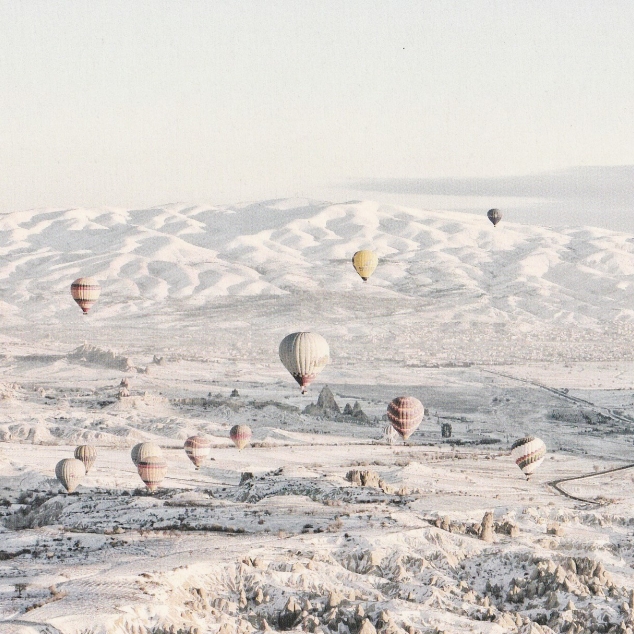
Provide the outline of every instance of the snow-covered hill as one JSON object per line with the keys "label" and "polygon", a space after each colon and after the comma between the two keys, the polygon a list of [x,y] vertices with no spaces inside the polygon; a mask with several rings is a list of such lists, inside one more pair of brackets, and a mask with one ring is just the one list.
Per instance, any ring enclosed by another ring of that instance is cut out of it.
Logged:
{"label": "snow-covered hill", "polygon": [[[561,230],[503,222],[495,230],[483,215],[386,206],[375,202],[322,203],[303,200],[284,200],[223,207],[172,205],[145,210],[99,209],[38,210],[8,214],[0,217],[0,311],[12,332],[46,329],[52,339],[66,342],[83,333],[85,323],[69,294],[70,281],[81,275],[94,275],[102,284],[102,296],[90,319],[94,329],[85,338],[112,345],[110,329],[116,329],[120,342],[136,346],[151,332],[163,329],[162,343],[168,347],[178,329],[179,345],[188,338],[218,349],[228,344],[251,346],[255,358],[267,351],[276,337],[293,329],[315,329],[329,335],[344,357],[360,346],[345,343],[363,336],[390,357],[398,347],[401,359],[414,363],[512,360],[517,351],[516,333],[521,333],[527,360],[561,358],[560,342],[570,340],[581,357],[588,358],[586,341],[601,342],[606,358],[622,358],[631,351],[621,345],[634,328],[634,236],[591,227],[578,227]],[[366,285],[349,264],[353,252],[370,247],[380,255],[380,267]],[[241,333],[240,337],[213,337],[222,329]]]}

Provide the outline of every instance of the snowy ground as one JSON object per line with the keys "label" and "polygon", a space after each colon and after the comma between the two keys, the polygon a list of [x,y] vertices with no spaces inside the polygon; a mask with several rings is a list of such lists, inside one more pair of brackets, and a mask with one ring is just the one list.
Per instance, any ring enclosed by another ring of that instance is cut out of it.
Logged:
{"label": "snowy ground", "polygon": [[[302,607],[296,616],[299,631],[356,631],[366,617],[376,626],[387,618],[394,631],[512,631],[528,622],[549,623],[552,631],[566,631],[567,622],[621,622],[630,615],[623,608],[634,588],[632,536],[632,473],[625,471],[562,485],[568,493],[604,503],[600,505],[566,499],[547,484],[554,480],[626,464],[632,452],[633,393],[630,389],[598,390],[580,382],[608,381],[618,368],[575,367],[565,395],[523,381],[544,379],[538,368],[448,368],[419,371],[409,386],[330,384],[339,405],[359,403],[371,422],[331,421],[299,413],[318,394],[319,384],[304,398],[292,383],[203,380],[206,363],[153,364],[151,374],[131,374],[131,397],[115,398],[122,372],[55,361],[34,363],[30,369],[3,368],[14,380],[1,404],[0,493],[4,526],[0,568],[0,631],[39,632],[47,623],[65,634],[87,631],[134,632],[158,626],[197,627],[201,632],[279,630],[290,596]],[[383,415],[390,397],[407,392],[423,398],[430,415],[408,444],[386,445],[382,439]],[[159,441],[169,462],[169,472],[157,496],[146,496],[129,456],[129,448],[143,438]],[[99,446],[98,462],[74,495],[64,495],[53,475],[55,463],[84,441]],[[509,442],[523,433],[537,433],[552,451],[533,481],[527,483],[508,455]],[[600,562],[616,585],[587,586],[595,578],[555,581],[570,568],[570,560]],[[183,439],[198,431],[213,439],[212,460],[196,472],[182,449]],[[511,522],[520,534],[496,533],[493,544],[481,541],[469,525],[479,523],[486,511],[493,511],[496,523]],[[252,425],[254,446],[239,452],[228,441],[228,429],[237,422]],[[383,481],[383,488],[354,486],[345,476],[352,469],[373,469]],[[538,574],[544,567],[544,586],[518,601],[512,583]],[[438,421],[453,424],[452,444],[440,438]],[[565,388],[567,369],[557,376],[557,388]],[[254,478],[240,484],[243,472],[253,472]],[[546,534],[558,523],[557,535]],[[563,610],[571,600],[576,610]],[[237,387],[241,397],[228,396]]]}
{"label": "snowy ground", "polygon": [[[0,633],[127,634],[167,631],[231,634],[270,630],[355,634],[418,632],[625,632],[634,627],[633,471],[600,472],[629,464],[634,448],[634,379],[631,310],[634,251],[632,236],[586,227],[564,231],[504,224],[494,230],[477,216],[388,208],[370,203],[331,206],[297,201],[218,210],[172,206],[155,210],[53,210],[3,216],[0,342]],[[329,340],[333,361],[304,398],[277,359],[278,340],[297,329],[315,329]],[[429,413],[410,443],[388,446],[382,437],[387,402],[404,393],[421,398]],[[143,439],[161,444],[170,469],[157,495],[147,495],[130,459],[130,448]],[[55,464],[86,441],[98,447],[98,460],[75,494],[65,495],[54,477]],[[551,451],[535,477],[528,483],[508,456],[511,442],[526,433],[540,436]],[[101,278],[104,296],[86,319],[69,299],[67,286],[80,272]],[[341,408],[359,403],[365,418],[315,416],[301,413],[327,383]],[[365,286],[348,266],[349,251],[373,245],[386,261]],[[213,441],[212,458],[197,472],[181,448],[186,436],[202,432]],[[239,453],[228,440],[229,428],[239,422],[253,427],[253,445]],[[370,486],[355,485],[345,476],[353,469],[377,473]],[[480,524],[486,511],[494,513],[493,541],[479,539]],[[594,478],[560,483],[568,498],[550,484],[563,478],[596,473]],[[117,399],[121,378],[129,377],[131,396]],[[442,422],[452,423],[452,439],[441,439]]]}

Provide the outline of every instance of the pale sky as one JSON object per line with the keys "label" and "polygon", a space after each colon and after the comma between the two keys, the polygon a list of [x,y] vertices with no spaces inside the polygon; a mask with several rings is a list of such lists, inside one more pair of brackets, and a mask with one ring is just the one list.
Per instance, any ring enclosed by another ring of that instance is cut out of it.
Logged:
{"label": "pale sky", "polygon": [[[535,176],[535,187],[524,188],[511,207],[532,208],[535,192],[552,201],[575,182],[584,183],[585,176],[558,186],[557,176],[578,167],[634,166],[634,2],[622,1],[382,1],[183,1],[0,1],[0,212],[47,206],[148,206],[169,202],[220,203],[299,196],[337,201],[357,197],[449,208],[469,207],[471,181],[484,210],[513,195],[514,178]],[[634,192],[629,178],[607,180],[612,195],[617,181],[625,188],[617,206],[597,194],[596,205],[577,192],[591,218],[600,208],[603,223],[614,206],[616,228],[634,228]],[[509,189],[481,189],[493,179],[506,179]],[[458,196],[451,188],[457,178],[461,184]],[[563,205],[574,220],[576,206]],[[579,220],[586,221],[579,203]]]}

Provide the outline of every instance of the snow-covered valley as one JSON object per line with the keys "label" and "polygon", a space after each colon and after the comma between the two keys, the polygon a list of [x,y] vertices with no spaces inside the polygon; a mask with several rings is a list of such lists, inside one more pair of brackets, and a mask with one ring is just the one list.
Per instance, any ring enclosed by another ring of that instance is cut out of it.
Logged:
{"label": "snow-covered valley", "polygon": [[[634,434],[634,236],[588,227],[556,229],[503,222],[494,229],[483,216],[392,207],[369,202],[334,205],[303,201],[272,202],[217,208],[172,205],[150,210],[84,209],[21,212],[0,216],[0,535],[0,633],[117,634],[188,632],[231,634],[274,630],[348,634],[470,632],[628,632],[634,627],[633,472],[600,473],[631,463]],[[276,350],[283,336],[297,330],[319,331],[329,342],[332,360],[304,397],[279,361]],[[387,404],[402,393],[418,397],[428,410],[421,426],[407,443],[388,444],[383,434]],[[130,459],[131,446],[147,439],[162,445],[169,471],[157,494],[148,496]],[[97,446],[97,462],[74,494],[65,494],[54,476],[56,463],[84,442]],[[509,456],[510,443],[526,434],[543,438],[550,454],[529,483]],[[82,274],[98,278],[103,295],[86,318],[70,298],[70,282]],[[197,472],[182,449],[185,439],[196,432],[212,439],[211,459]],[[364,284],[350,265],[350,255],[360,248],[374,248],[381,261],[370,281]],[[239,453],[229,439],[229,429],[240,422],[253,428],[252,444]],[[327,384],[339,407],[357,415],[309,409]],[[559,484],[566,496],[551,483],[586,473],[595,477]],[[121,398],[119,384],[127,376],[130,395]],[[441,437],[441,423],[451,423],[452,437]]]}

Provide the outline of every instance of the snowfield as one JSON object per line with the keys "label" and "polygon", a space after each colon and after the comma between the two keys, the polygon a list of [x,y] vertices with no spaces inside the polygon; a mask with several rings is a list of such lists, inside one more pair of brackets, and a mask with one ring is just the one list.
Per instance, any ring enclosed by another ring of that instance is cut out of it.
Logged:
{"label": "snowfield", "polygon": [[[285,200],[224,207],[169,205],[149,210],[99,209],[33,210],[0,217],[0,634],[244,634],[267,631],[336,634],[634,632],[634,470],[614,470],[634,462],[634,236],[590,227],[549,228],[502,222],[494,229],[485,216],[395,207],[366,201],[338,204]],[[304,397],[279,361],[276,348],[285,334],[313,329],[329,341],[332,360]],[[403,393],[420,398],[427,410],[422,425],[407,443],[389,444],[384,435],[386,404]],[[146,439],[160,444],[169,472],[156,495],[147,494],[130,458],[131,446]],[[97,462],[74,494],[67,495],[54,477],[56,463],[85,442],[97,446]],[[550,453],[529,482],[509,457],[513,440],[531,434],[544,439]],[[87,318],[70,298],[69,285],[78,276],[95,276],[102,285],[101,297]],[[182,449],[186,437],[201,433],[212,440],[211,458],[197,472]],[[361,282],[349,260],[362,247],[376,250],[381,262],[368,283]],[[239,452],[229,440],[229,429],[243,423],[253,429],[252,445]],[[314,404],[327,384],[340,411]],[[121,379],[129,379],[129,396],[120,395]],[[451,424],[451,438],[442,438],[441,424]]]}

